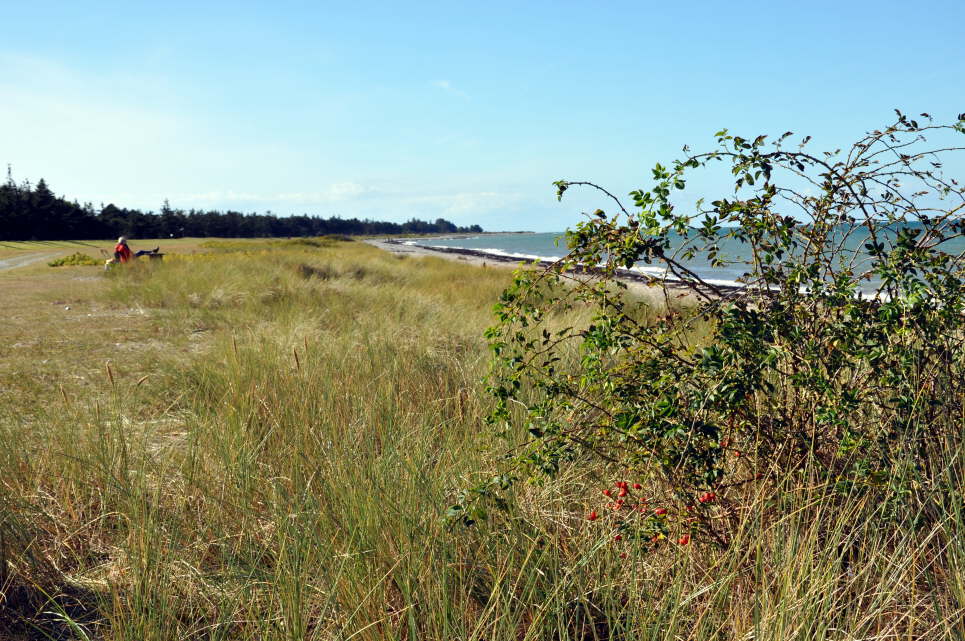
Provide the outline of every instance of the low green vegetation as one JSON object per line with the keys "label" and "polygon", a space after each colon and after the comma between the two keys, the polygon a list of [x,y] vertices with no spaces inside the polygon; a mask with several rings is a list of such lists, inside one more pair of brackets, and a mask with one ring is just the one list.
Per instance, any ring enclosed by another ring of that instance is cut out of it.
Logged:
{"label": "low green vegetation", "polygon": [[[602,500],[588,509],[586,518],[631,553],[653,560],[669,545],[757,557],[759,536],[745,537],[750,514],[762,535],[786,520],[802,496],[813,507],[813,534],[835,550],[842,571],[877,556],[909,554],[908,543],[918,542],[913,583],[925,581],[933,608],[929,635],[953,637],[962,632],[962,513],[965,484],[965,395],[960,382],[965,379],[965,187],[941,172],[949,156],[964,151],[965,113],[953,124],[920,123],[900,113],[897,122],[867,134],[845,152],[813,153],[804,149],[809,137],[788,150],[789,131],[774,143],[717,132],[717,147],[653,169],[654,186],[631,192],[632,207],[590,182],[557,181],[559,197],[574,185],[595,188],[612,211],[599,209],[567,234],[570,255],[537,273],[519,272],[496,306],[497,324],[486,333],[495,355],[489,390],[496,405],[487,420],[510,452],[497,474],[465,494],[449,513],[466,523],[511,518],[517,506],[511,492],[521,481],[556,483],[574,467],[601,471]],[[695,303],[642,323],[640,313],[654,311],[625,293],[617,275],[640,263],[660,266]],[[723,166],[734,179],[734,194],[690,208],[678,206],[692,171]],[[898,623],[868,620],[862,625],[834,626],[854,639],[912,633]],[[695,263],[730,268],[744,287],[726,287],[691,270]],[[894,612],[910,616],[915,598],[895,594]],[[557,318],[576,308],[586,313],[563,324]]]}
{"label": "low green vegetation", "polygon": [[80,252],[74,252],[76,253],[56,259],[47,264],[51,267],[74,266],[86,266],[97,265],[102,262],[87,254]]}
{"label": "low green vegetation", "polygon": [[[909,638],[953,638],[960,632],[965,594],[961,504],[919,529],[907,521],[879,528],[880,505],[864,495],[844,504],[808,474],[747,491],[740,511],[730,514],[731,546],[663,544],[650,552],[616,539],[601,487],[612,483],[611,469],[586,458],[562,464],[554,482],[518,485],[508,492],[509,511],[468,528],[444,515],[463,489],[497,474],[506,451],[481,428],[491,407],[483,382],[491,360],[483,333],[492,320],[490,306],[512,279],[507,270],[475,268],[452,260],[400,258],[359,243],[168,255],[163,264],[141,263],[90,279],[90,268],[76,268],[78,281],[36,276],[25,291],[17,278],[0,281],[16,302],[0,337],[11,349],[0,371],[0,594],[0,635],[5,638],[184,639],[832,639],[903,635]],[[558,327],[578,322],[587,312],[576,308],[553,316]],[[640,321],[660,320],[660,310],[650,310]]]}

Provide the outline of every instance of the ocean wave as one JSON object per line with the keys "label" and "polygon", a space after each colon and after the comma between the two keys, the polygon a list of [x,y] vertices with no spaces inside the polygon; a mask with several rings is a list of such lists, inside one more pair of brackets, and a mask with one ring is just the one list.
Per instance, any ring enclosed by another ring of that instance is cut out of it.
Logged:
{"label": "ocean wave", "polygon": [[472,248],[460,246],[448,245],[427,245],[424,247],[435,249],[441,249],[445,250],[450,249],[477,252],[481,254],[486,254],[503,257],[518,258],[522,260],[536,260],[553,262],[558,260],[562,257],[556,256],[545,256],[541,255],[510,252],[496,248]]}
{"label": "ocean wave", "polygon": [[667,269],[656,266],[648,265],[635,265],[629,268],[629,271],[638,272],[646,275],[663,276],[667,276]]}

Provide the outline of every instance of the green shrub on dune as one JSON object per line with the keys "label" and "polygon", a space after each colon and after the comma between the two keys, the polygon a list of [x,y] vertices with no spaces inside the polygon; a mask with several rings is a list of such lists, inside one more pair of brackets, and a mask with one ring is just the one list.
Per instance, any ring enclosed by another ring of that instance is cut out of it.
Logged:
{"label": "green shrub on dune", "polygon": [[87,254],[80,252],[75,253],[64,257],[59,258],[48,263],[49,267],[74,266],[91,266],[101,264],[101,261]]}

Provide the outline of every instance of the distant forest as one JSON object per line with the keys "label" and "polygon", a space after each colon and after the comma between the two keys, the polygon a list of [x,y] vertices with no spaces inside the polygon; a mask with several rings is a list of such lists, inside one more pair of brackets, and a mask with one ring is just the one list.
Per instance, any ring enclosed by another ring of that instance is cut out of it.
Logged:
{"label": "distant forest", "polygon": [[105,239],[122,235],[137,238],[202,237],[283,237],[337,234],[352,235],[422,233],[474,233],[483,231],[480,226],[460,227],[442,218],[430,222],[413,219],[401,224],[397,223],[332,217],[327,219],[316,216],[278,216],[271,214],[171,209],[166,200],[159,213],[118,207],[111,203],[98,210],[91,203],[81,204],[56,196],[42,178],[34,187],[28,182],[15,184],[8,169],[8,179],[0,188],[0,240],[42,240]]}

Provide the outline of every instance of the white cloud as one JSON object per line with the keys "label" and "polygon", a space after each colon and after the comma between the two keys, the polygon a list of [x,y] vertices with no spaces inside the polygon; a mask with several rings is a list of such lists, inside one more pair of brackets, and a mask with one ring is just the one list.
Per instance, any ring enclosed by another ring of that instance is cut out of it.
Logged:
{"label": "white cloud", "polygon": [[237,192],[230,190],[224,191],[213,191],[201,193],[187,194],[176,194],[168,197],[171,201],[204,203],[245,202],[261,200],[261,196],[253,193]]}
{"label": "white cloud", "polygon": [[447,80],[436,80],[431,85],[446,92],[459,97],[465,100],[469,100],[470,99],[469,95],[465,92],[452,86],[452,84]]}
{"label": "white cloud", "polygon": [[[349,182],[331,184],[324,190],[312,192],[258,193],[237,192],[229,190],[218,190],[201,193],[174,194],[167,196],[173,205],[189,207],[193,204],[203,205],[239,203],[261,207],[280,206],[284,207],[343,206],[352,209],[360,201],[366,201],[365,207],[380,210],[404,210],[415,215],[470,215],[518,206],[523,200],[522,194],[487,191],[474,191],[428,194],[419,194],[397,189],[388,189]],[[159,202],[166,196],[158,194],[152,197]]]}
{"label": "white cloud", "polygon": [[[537,204],[523,194],[515,192],[477,191],[468,190],[425,194],[414,189],[395,187],[376,187],[353,182],[333,183],[322,190],[310,192],[254,193],[219,190],[200,193],[171,194],[167,196],[172,206],[178,208],[233,209],[245,212],[263,212],[269,210],[281,215],[306,213],[326,217],[336,215],[348,218],[354,217],[401,222],[414,217],[428,220],[443,217],[459,224],[485,223],[492,216],[507,216],[530,210]],[[118,204],[156,209],[166,196],[158,194],[151,197],[145,202],[134,197],[121,199]],[[504,226],[513,227],[507,221]]]}
{"label": "white cloud", "polygon": [[162,187],[171,173],[179,177],[190,174],[183,159],[188,158],[197,165],[215,167],[224,163],[225,154],[204,143],[202,129],[189,116],[156,104],[154,99],[161,83],[148,76],[125,77],[69,68],[47,60],[0,53],[0,132],[3,142],[0,152],[0,163],[11,163],[16,177],[46,178],[56,192],[81,200],[122,202],[122,196],[133,187],[142,187],[141,194],[149,194]]}
{"label": "white cloud", "polygon": [[283,203],[289,205],[327,205],[373,197],[382,193],[380,188],[353,182],[341,182],[332,184],[320,191],[267,193],[238,192],[230,190],[217,190],[199,193],[186,193],[169,195],[170,200],[184,203],[197,202],[213,203],[222,202],[270,203]]}
{"label": "white cloud", "polygon": [[[405,168],[354,170],[329,161],[327,154],[306,151],[266,136],[254,140],[222,128],[222,123],[190,108],[178,98],[181,94],[148,73],[127,74],[71,67],[43,59],[0,54],[0,170],[10,161],[16,180],[45,178],[56,193],[81,202],[105,203],[156,211],[166,198],[175,208],[230,209],[246,212],[270,210],[282,215],[300,213],[400,221],[413,217],[428,219],[444,217],[460,224],[482,223],[489,217],[531,210],[532,198],[511,190],[497,191],[478,178],[455,183],[421,177],[407,180]],[[445,79],[431,83],[434,89],[467,101],[470,97]],[[438,144],[461,145],[462,138],[451,136]]]}
{"label": "white cloud", "polygon": [[443,215],[463,216],[486,213],[496,210],[502,210],[516,208],[525,200],[521,194],[486,191],[477,191],[403,197],[399,199],[401,203],[414,208],[423,208],[427,210],[439,212]]}

